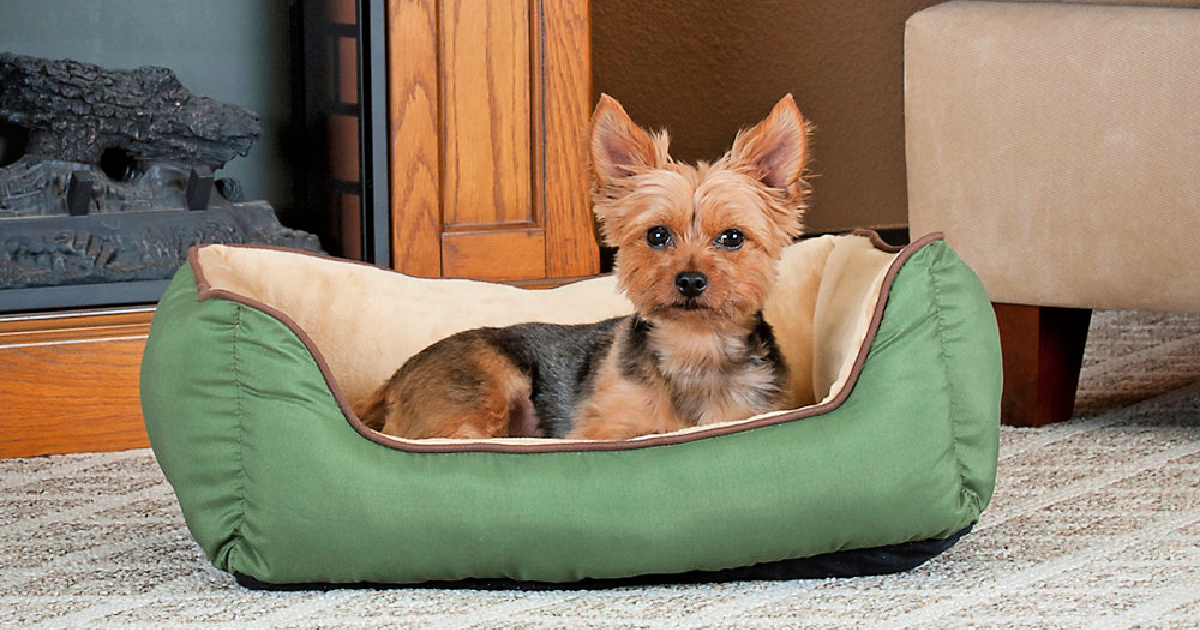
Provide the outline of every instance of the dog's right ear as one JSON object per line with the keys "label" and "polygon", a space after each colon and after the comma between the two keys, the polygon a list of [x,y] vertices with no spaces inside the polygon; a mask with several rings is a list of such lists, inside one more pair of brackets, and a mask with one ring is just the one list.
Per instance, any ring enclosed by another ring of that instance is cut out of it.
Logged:
{"label": "dog's right ear", "polygon": [[615,180],[639,173],[651,168],[660,167],[665,159],[653,139],[633,122],[618,101],[602,93],[592,116],[590,128],[590,147],[593,184],[603,187]]}

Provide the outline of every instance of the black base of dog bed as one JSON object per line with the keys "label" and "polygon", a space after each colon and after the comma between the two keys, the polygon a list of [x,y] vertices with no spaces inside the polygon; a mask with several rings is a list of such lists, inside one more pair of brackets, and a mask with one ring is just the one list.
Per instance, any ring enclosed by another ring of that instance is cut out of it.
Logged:
{"label": "black base of dog bed", "polygon": [[849,550],[796,559],[778,561],[714,571],[694,571],[672,574],[650,574],[626,578],[590,579],[564,583],[533,582],[510,579],[468,579],[452,581],[433,581],[416,584],[351,583],[343,584],[312,583],[302,584],[273,584],[239,573],[234,575],[238,584],[248,589],[284,591],[315,590],[323,591],[350,588],[367,589],[428,588],[468,590],[512,590],[529,591],[552,590],[597,590],[623,587],[679,584],[723,583],[741,581],[844,578],[898,573],[914,569],[949,549],[972,530],[969,526],[946,538],[903,543],[873,548]]}

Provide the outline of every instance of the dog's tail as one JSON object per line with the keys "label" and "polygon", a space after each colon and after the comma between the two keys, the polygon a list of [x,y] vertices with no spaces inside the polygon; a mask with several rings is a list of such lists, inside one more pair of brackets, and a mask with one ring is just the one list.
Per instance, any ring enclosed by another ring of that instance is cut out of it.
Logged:
{"label": "dog's tail", "polygon": [[369,428],[376,431],[382,431],[386,421],[388,410],[388,403],[386,399],[386,387],[379,387],[368,397],[359,401],[353,405],[353,411],[363,423]]}

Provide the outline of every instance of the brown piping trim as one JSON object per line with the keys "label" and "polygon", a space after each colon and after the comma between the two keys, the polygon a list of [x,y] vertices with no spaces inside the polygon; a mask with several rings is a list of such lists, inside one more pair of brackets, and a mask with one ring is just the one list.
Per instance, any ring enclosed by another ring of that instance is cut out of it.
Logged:
{"label": "brown piping trim", "polygon": [[896,254],[903,250],[905,246],[894,246],[886,243],[876,231],[867,229],[856,229],[851,232],[852,235],[857,236],[867,237],[875,248],[881,251],[892,254]]}
{"label": "brown piping trim", "polygon": [[198,253],[201,246],[191,246],[188,251],[188,263],[192,271],[197,284],[197,289],[198,301],[202,301],[206,298],[201,297],[210,290],[210,286],[204,274],[204,270],[199,264]]}
{"label": "brown piping trim", "polygon": [[[563,442],[552,440],[531,444],[508,444],[477,440],[464,441],[460,444],[426,444],[421,441],[395,438],[367,428],[353,412],[333,377],[328,365],[310,337],[289,316],[260,301],[228,291],[211,288],[197,264],[197,246],[189,250],[189,260],[198,283],[198,299],[220,298],[250,306],[275,318],[289,328],[301,341],[312,355],[339,407],[352,427],[362,436],[377,444],[397,450],[418,453],[488,452],[518,454],[552,452],[577,452],[629,450],[686,443],[692,441],[731,434],[822,415],[836,409],[849,397],[862,371],[881,322],[891,288],[901,268],[915,253],[929,244],[944,239],[942,232],[931,233],[903,247],[888,246],[873,230],[855,230],[854,235],[869,237],[876,249],[897,255],[886,272],[869,326],[845,384],[831,400],[774,416],[675,434],[666,434],[639,439],[615,441]],[[270,249],[339,260],[326,255],[286,248],[237,245],[257,249]]]}

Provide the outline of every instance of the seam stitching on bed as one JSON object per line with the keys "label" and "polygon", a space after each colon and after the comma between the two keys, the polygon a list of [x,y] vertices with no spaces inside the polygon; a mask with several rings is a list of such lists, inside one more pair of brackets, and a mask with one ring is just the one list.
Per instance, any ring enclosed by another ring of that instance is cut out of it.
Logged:
{"label": "seam stitching on bed", "polygon": [[[232,355],[232,372],[234,377],[235,391],[235,414],[238,431],[238,474],[239,483],[237,520],[232,533],[232,541],[240,541],[244,527],[246,511],[245,439],[244,420],[244,413],[242,401],[242,375],[239,364],[239,346],[242,330],[242,317],[244,306],[236,303],[233,332]],[[233,549],[237,549],[236,544]]]}
{"label": "seam stitching on bed", "polygon": [[960,488],[960,495],[972,505],[973,509],[978,510],[979,502],[975,492],[969,488],[960,449],[961,441],[959,430],[958,398],[951,374],[950,355],[947,349],[946,334],[946,326],[943,314],[943,293],[939,277],[946,249],[942,248],[937,254],[936,259],[932,261],[929,270],[929,276],[934,295],[934,302],[940,352],[946,386],[949,418],[952,440],[952,447],[957,470]]}

